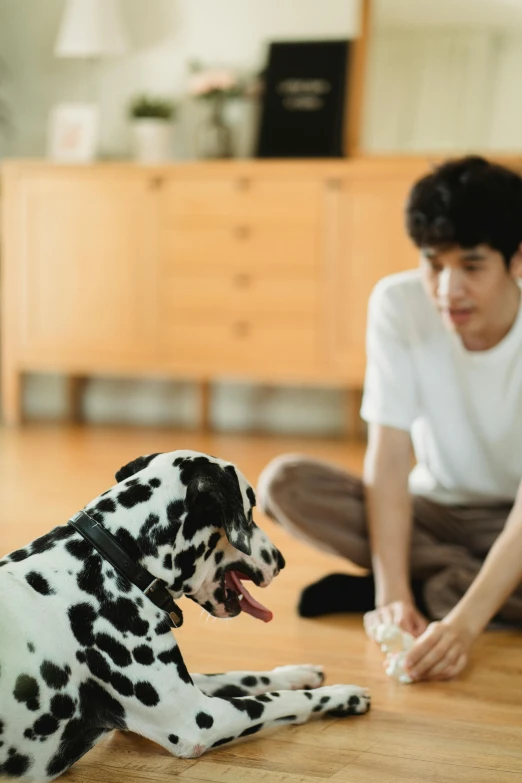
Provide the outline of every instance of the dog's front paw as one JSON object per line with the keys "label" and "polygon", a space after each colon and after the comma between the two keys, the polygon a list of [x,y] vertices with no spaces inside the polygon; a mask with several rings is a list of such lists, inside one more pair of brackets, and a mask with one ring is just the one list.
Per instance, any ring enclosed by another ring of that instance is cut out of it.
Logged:
{"label": "dog's front paw", "polygon": [[369,710],[371,701],[370,693],[367,689],[354,685],[334,685],[324,687],[320,689],[321,696],[319,704],[322,708],[321,710],[314,709],[314,711],[322,711],[324,715],[332,717],[344,717],[349,715],[364,714]]}
{"label": "dog's front paw", "polygon": [[274,682],[279,690],[297,690],[301,689],[310,690],[318,688],[324,682],[325,676],[323,667],[310,664],[292,665],[277,667],[272,672]]}

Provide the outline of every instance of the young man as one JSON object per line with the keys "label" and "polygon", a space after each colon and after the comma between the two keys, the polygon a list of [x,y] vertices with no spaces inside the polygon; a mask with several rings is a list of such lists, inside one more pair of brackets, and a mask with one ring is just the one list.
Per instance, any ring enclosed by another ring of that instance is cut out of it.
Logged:
{"label": "young man", "polygon": [[[414,185],[405,210],[408,234],[421,251],[420,269],[381,279],[369,302],[367,341],[367,369],[361,414],[370,428],[362,481],[334,466],[293,455],[284,455],[267,466],[260,478],[258,497],[266,513],[294,533],[323,549],[341,555],[373,573],[365,577],[334,574],[305,589],[298,610],[306,617],[333,611],[365,611],[365,625],[391,620],[418,638],[406,664],[414,679],[449,679],[465,667],[472,643],[493,617],[509,622],[522,622],[522,313],[520,278],[522,274],[522,178],[477,156],[445,163]],[[411,443],[417,459],[411,471]]]}

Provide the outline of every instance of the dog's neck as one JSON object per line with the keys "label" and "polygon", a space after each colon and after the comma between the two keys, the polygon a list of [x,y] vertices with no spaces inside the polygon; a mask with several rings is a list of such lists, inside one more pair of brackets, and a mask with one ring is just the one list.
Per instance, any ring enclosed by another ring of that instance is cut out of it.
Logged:
{"label": "dog's neck", "polygon": [[85,508],[86,513],[113,535],[133,560],[167,585],[174,596],[179,598],[183,593],[183,586],[188,572],[183,567],[188,557],[179,557],[189,546],[191,542],[184,541],[182,536],[178,536],[185,516],[184,501],[178,500],[169,503],[161,487],[151,487],[136,480],[130,480],[114,487],[88,504]]}

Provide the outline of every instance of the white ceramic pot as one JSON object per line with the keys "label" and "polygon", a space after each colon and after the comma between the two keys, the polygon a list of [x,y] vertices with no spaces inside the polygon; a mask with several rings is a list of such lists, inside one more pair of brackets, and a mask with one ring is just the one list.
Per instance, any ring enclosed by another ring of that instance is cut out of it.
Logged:
{"label": "white ceramic pot", "polygon": [[137,162],[144,163],[160,163],[169,161],[172,157],[172,124],[169,120],[151,119],[144,118],[132,120],[132,132],[133,152],[134,158]]}

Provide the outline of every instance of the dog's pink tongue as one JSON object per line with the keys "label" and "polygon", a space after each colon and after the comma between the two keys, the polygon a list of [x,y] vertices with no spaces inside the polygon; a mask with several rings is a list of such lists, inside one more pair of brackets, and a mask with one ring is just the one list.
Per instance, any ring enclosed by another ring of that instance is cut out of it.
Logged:
{"label": "dog's pink tongue", "polygon": [[243,611],[258,619],[268,622],[273,619],[273,613],[252,597],[242,583],[238,575],[233,571],[229,572],[232,581],[237,591],[243,595],[243,599],[241,602],[241,607]]}

